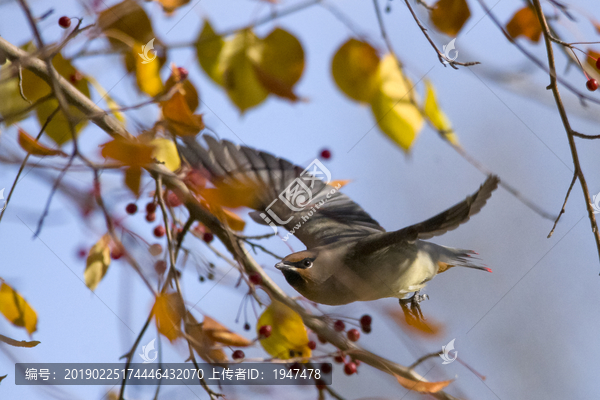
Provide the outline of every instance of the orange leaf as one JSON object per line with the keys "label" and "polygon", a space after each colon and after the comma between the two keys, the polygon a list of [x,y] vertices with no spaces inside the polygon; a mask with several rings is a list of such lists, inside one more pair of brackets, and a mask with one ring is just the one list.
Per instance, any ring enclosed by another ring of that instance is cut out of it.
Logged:
{"label": "orange leaf", "polygon": [[596,69],[596,60],[600,58],[600,53],[594,51],[590,49],[589,49],[587,53],[587,57],[586,60],[589,65],[594,69]]}
{"label": "orange leaf", "polygon": [[184,97],[189,109],[193,112],[199,105],[199,95],[196,89],[193,85],[189,79],[182,79],[181,73],[179,69],[174,65],[172,67],[172,73],[165,83],[165,92],[169,92],[173,86],[177,86],[177,89]]}
{"label": "orange leaf", "polygon": [[335,188],[341,188],[345,186],[353,180],[334,180],[330,182],[329,183],[328,185]]}
{"label": "orange leaf", "polygon": [[180,296],[176,293],[160,293],[156,298],[152,311],[156,319],[157,326],[160,333],[167,337],[172,342],[181,335],[180,327],[185,308]]}
{"label": "orange leaf", "polygon": [[436,393],[438,392],[454,381],[452,380],[443,381],[435,382],[430,382],[418,381],[411,379],[406,378],[396,375],[395,376],[400,384],[407,389],[421,393]]}
{"label": "orange leaf", "polygon": [[167,122],[168,129],[174,134],[180,136],[193,136],[199,133],[205,127],[201,115],[193,114],[189,107],[183,94],[176,92],[170,99],[161,103],[162,110],[164,118]]}
{"label": "orange leaf", "polygon": [[215,320],[205,315],[202,325],[202,329],[207,336],[214,341],[229,346],[246,347],[252,344],[252,342],[245,338],[233,332]]}
{"label": "orange leaf", "polygon": [[431,13],[431,20],[437,29],[449,36],[456,37],[464,25],[471,15],[468,5],[466,0],[439,0],[434,6],[434,8]]}
{"label": "orange leaf", "polygon": [[216,188],[208,188],[201,191],[201,195],[211,207],[216,208],[226,207],[233,208],[244,207],[255,208],[257,205],[257,192],[258,188],[255,184],[247,182],[239,183],[230,183],[232,184],[218,183],[215,184]]}
{"label": "orange leaf", "polygon": [[332,62],[332,74],[335,81],[338,86],[346,95],[355,100],[362,102],[371,102],[375,95],[379,82],[378,70],[380,63],[380,59],[375,48],[368,43],[354,39],[350,39],[341,46],[334,55]]}
{"label": "orange leaf", "polygon": [[443,325],[440,323],[433,320],[429,316],[427,319],[427,323],[423,320],[412,317],[407,318],[401,309],[397,307],[385,309],[385,313],[403,329],[416,333],[418,335],[430,337],[439,337],[443,332]]}
{"label": "orange leaf", "polygon": [[510,36],[514,38],[521,36],[527,37],[530,41],[535,42],[539,41],[542,33],[542,29],[535,10],[530,7],[524,7],[515,13],[511,19],[506,25],[506,29]]}
{"label": "orange leaf", "polygon": [[191,313],[188,312],[186,317],[185,330],[189,338],[190,343],[192,346],[203,360],[210,363],[221,362],[227,361],[227,357],[221,348],[215,346],[217,343],[208,336],[203,329],[203,324],[198,323]]}
{"label": "orange leaf", "polygon": [[245,227],[245,222],[241,217],[234,213],[226,209],[223,209],[224,216],[226,222],[229,227],[230,228],[235,231],[243,231]]}
{"label": "orange leaf", "polygon": [[101,155],[106,158],[111,158],[119,162],[124,165],[136,167],[142,167],[153,162],[152,154],[155,148],[147,143],[143,143],[137,140],[129,140],[120,138],[116,138],[102,145]]}
{"label": "orange leaf", "polygon": [[44,156],[54,156],[58,155],[63,156],[67,156],[64,152],[44,146],[35,139],[29,135],[23,130],[19,129],[18,143],[21,147],[31,155]]}
{"label": "orange leaf", "polygon": [[125,174],[124,179],[125,184],[132,192],[137,198],[140,193],[142,171],[140,167],[130,167],[125,170]]}

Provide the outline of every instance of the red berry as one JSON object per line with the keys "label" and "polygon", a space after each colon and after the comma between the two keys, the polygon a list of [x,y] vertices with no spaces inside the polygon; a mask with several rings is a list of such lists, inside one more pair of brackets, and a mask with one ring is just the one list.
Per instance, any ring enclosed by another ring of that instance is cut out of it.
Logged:
{"label": "red berry", "polygon": [[88,253],[86,249],[79,249],[77,254],[79,258],[86,258],[87,254]]}
{"label": "red berry", "polygon": [[336,320],[334,324],[334,330],[338,332],[342,332],[345,328],[345,323],[341,320]]}
{"label": "red berry", "polygon": [[359,340],[360,336],[360,332],[356,329],[351,329],[347,332],[347,336],[350,341],[355,342]]}
{"label": "red berry", "polygon": [[262,278],[260,274],[256,273],[252,273],[249,277],[250,282],[255,285],[260,285],[262,282]]}
{"label": "red berry", "polygon": [[137,205],[134,203],[129,203],[126,207],[126,212],[131,215],[136,213],[138,209]]}
{"label": "red berry", "polygon": [[148,249],[150,254],[155,257],[160,255],[161,254],[163,250],[161,245],[157,243],[150,245]]}
{"label": "red berry", "polygon": [[75,73],[69,76],[69,79],[71,83],[75,84],[82,79],[83,79],[83,75],[78,71],[75,72]]}
{"label": "red berry", "polygon": [[326,160],[330,159],[331,157],[331,151],[327,149],[323,149],[320,154],[320,157]]}
{"label": "red berry", "polygon": [[351,375],[357,372],[357,365],[353,362],[348,362],[344,367],[344,371],[347,375]]}
{"label": "red berry", "polygon": [[178,196],[173,192],[169,191],[166,197],[166,204],[170,207],[177,207],[181,205],[182,203]]}
{"label": "red berry", "polygon": [[316,349],[316,345],[317,346],[315,341],[309,341],[308,344],[309,349],[314,350]]}
{"label": "red berry", "polygon": [[331,373],[332,371],[332,365],[329,363],[322,363],[320,367],[322,373],[327,374]]}
{"label": "red berry", "polygon": [[151,203],[147,203],[146,208],[146,212],[150,214],[155,212],[157,207],[157,204],[153,202],[149,202]]}
{"label": "red berry", "polygon": [[251,328],[249,323],[245,323],[244,326],[244,330],[249,331]]}
{"label": "red berry", "polygon": [[320,343],[325,344],[327,343],[327,340],[323,337],[319,335],[317,336]]}
{"label": "red berry", "polygon": [[259,334],[261,338],[267,338],[271,335],[272,329],[273,328],[269,325],[264,325],[259,328]]}
{"label": "red berry", "polygon": [[235,350],[232,355],[232,358],[235,360],[237,360],[245,358],[245,355],[243,351],[241,350]]}
{"label": "red berry", "polygon": [[167,264],[166,261],[162,260],[157,260],[154,266],[155,272],[159,275],[163,275],[167,268]]}
{"label": "red berry", "polygon": [[372,322],[372,318],[370,315],[366,314],[360,318],[360,322],[361,326],[370,326]]}
{"label": "red berry", "polygon": [[180,80],[184,80],[186,79],[188,75],[188,71],[187,69],[183,67],[179,67],[178,70],[180,76]]}
{"label": "red berry", "polygon": [[334,357],[334,361],[338,363],[344,363],[345,361],[345,356],[340,354],[341,355],[338,355]]}
{"label": "red berry", "polygon": [[599,86],[597,81],[594,79],[589,79],[586,83],[587,89],[592,92],[598,89]]}
{"label": "red berry", "polygon": [[596,61],[596,68],[600,70],[600,56]]}
{"label": "red berry", "polygon": [[361,363],[361,361],[357,359],[353,359],[353,362],[357,365],[355,366],[359,366]]}
{"label": "red berry", "polygon": [[370,325],[366,326],[362,326],[362,331],[367,334],[371,333],[372,329]]}
{"label": "red berry", "polygon": [[121,258],[123,255],[123,253],[119,250],[116,249],[111,251],[110,255],[113,260],[117,260]]}
{"label": "red berry", "polygon": [[146,220],[149,222],[154,222],[156,218],[156,214],[154,213],[148,213],[146,216]]}
{"label": "red berry", "polygon": [[155,228],[153,232],[156,237],[162,237],[165,235],[166,231],[164,227],[165,226],[160,225],[156,227]]}
{"label": "red berry", "polygon": [[70,18],[66,16],[63,16],[59,18],[58,22],[60,27],[64,28],[65,29],[69,28],[71,24],[71,20]]}
{"label": "red berry", "polygon": [[203,241],[207,243],[209,243],[213,241],[214,237],[214,235],[210,232],[205,232],[203,235]]}

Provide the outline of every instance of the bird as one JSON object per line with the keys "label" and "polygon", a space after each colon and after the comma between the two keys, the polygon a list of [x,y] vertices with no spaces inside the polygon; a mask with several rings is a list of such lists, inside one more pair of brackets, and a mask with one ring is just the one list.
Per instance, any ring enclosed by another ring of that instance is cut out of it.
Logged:
{"label": "bird", "polygon": [[419,293],[431,279],[453,267],[467,267],[491,272],[490,268],[477,264],[474,251],[442,246],[425,240],[455,229],[480,211],[499,184],[499,177],[490,174],[477,191],[461,202],[422,222],[394,231],[387,231],[362,208],[339,190],[341,185],[331,180],[331,174],[317,157],[306,169],[269,153],[203,134],[204,147],[193,137],[183,137],[178,145],[179,151],[190,167],[200,172],[216,186],[232,188],[248,188],[251,199],[248,205],[254,210],[249,215],[256,222],[273,228],[282,227],[304,244],[307,249],[289,254],[275,265],[289,284],[304,297],[316,303],[335,306],[360,301],[369,301],[384,298],[397,298],[407,317],[423,318],[419,303],[429,297]]}

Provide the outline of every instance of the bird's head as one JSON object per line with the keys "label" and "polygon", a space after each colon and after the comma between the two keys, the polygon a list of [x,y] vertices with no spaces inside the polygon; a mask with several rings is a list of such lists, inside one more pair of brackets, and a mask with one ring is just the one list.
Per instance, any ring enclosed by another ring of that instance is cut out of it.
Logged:
{"label": "bird's head", "polygon": [[294,253],[287,256],[281,261],[274,266],[278,269],[281,270],[289,284],[298,290],[301,290],[304,285],[309,281],[311,281],[314,274],[314,265],[318,255],[317,251],[306,250]]}

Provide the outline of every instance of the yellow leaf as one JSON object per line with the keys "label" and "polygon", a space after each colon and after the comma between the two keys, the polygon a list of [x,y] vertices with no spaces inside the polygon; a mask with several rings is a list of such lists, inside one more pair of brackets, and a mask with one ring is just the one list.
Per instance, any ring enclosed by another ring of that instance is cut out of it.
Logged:
{"label": "yellow leaf", "polygon": [[[29,70],[23,70],[23,92],[30,101],[34,102],[52,93],[50,86],[43,80]],[[61,145],[72,140],[72,134],[70,130],[67,118],[62,111],[58,111],[47,126],[44,133],[53,140],[56,144]],[[89,86],[87,80],[83,79],[75,80],[72,79],[78,72],[67,59],[66,59],[59,53],[52,59],[52,64],[59,74],[69,81],[82,93],[87,97],[90,97]],[[59,105],[57,100],[53,99],[44,102],[36,107],[36,115],[40,126],[44,125],[49,117],[55,112]],[[75,121],[79,121],[75,126],[76,134],[86,125],[88,120],[83,113],[78,110],[75,106],[69,104],[68,111],[71,117]]]}
{"label": "yellow leaf", "polygon": [[214,341],[221,343],[227,346],[244,347],[250,346],[253,342],[233,332],[215,320],[205,315],[202,325],[202,329],[207,336]]}
{"label": "yellow leaf", "polygon": [[112,46],[117,48],[127,46],[123,41],[115,38],[109,33],[113,32],[119,32],[139,43],[146,43],[155,37],[150,19],[143,8],[134,0],[125,0],[101,12],[99,15],[97,23],[101,30],[108,33],[107,37]]}
{"label": "yellow leaf", "polygon": [[336,83],[341,90],[352,99],[362,102],[370,103],[375,96],[378,86],[378,71],[380,60],[376,50],[369,44],[355,39],[351,39],[340,47],[334,56],[332,62],[332,74]]}
{"label": "yellow leaf", "polygon": [[185,308],[181,298],[177,293],[161,293],[157,295],[152,311],[156,319],[157,326],[160,333],[167,337],[172,342],[180,336],[181,332],[180,326],[185,312]]}
{"label": "yellow leaf", "polygon": [[35,139],[29,135],[23,130],[19,129],[18,143],[25,151],[32,155],[41,156],[54,156],[58,155],[63,156],[67,156],[64,152],[44,146]]}
{"label": "yellow leaf", "polygon": [[173,73],[168,79],[165,84],[164,92],[169,92],[173,86],[177,85],[179,91],[184,97],[189,109],[193,112],[199,105],[199,97],[198,93],[196,89],[189,79],[179,80],[181,78],[176,78],[175,74],[179,75],[179,72],[177,71],[177,67],[173,67]]}
{"label": "yellow leaf", "polygon": [[84,272],[85,285],[92,290],[94,290],[105,275],[111,262],[110,255],[110,249],[109,245],[111,240],[109,235],[105,234],[90,250],[86,262],[86,268]]}
{"label": "yellow leaf", "polygon": [[181,166],[181,160],[178,153],[177,148],[175,144],[172,140],[162,138],[158,138],[151,141],[150,143],[153,147],[152,157],[159,162],[163,163],[169,171],[174,171],[178,170]]}
{"label": "yellow leaf", "polygon": [[30,106],[30,103],[22,98],[20,92],[18,78],[9,78],[8,72],[11,72],[11,62],[7,61],[0,69],[0,97],[3,101],[0,101],[0,115],[4,119],[3,123],[7,126],[24,119],[30,114],[28,113],[22,113],[23,110]]}
{"label": "yellow leaf", "polygon": [[204,127],[202,116],[197,114],[193,114],[189,108],[185,98],[180,92],[176,92],[169,100],[161,102],[162,111],[164,119],[166,120],[168,129],[174,134],[178,136],[193,136],[199,133]]}
{"label": "yellow leaf", "polygon": [[436,393],[443,389],[454,381],[452,380],[443,381],[435,382],[427,382],[414,380],[395,375],[395,376],[400,384],[407,389],[421,393]]}
{"label": "yellow leaf", "polygon": [[203,329],[203,324],[198,323],[196,319],[188,311],[185,324],[185,332],[189,337],[190,343],[192,346],[203,360],[210,363],[225,362],[227,361],[227,357],[221,348],[216,346],[216,342],[207,335]]}
{"label": "yellow leaf", "polygon": [[183,6],[189,3],[191,1],[189,0],[155,0],[160,3],[163,8],[164,11],[168,14],[173,12],[178,8]]}
{"label": "yellow leaf", "polygon": [[37,314],[21,295],[10,286],[2,281],[0,288],[0,312],[14,325],[18,327],[24,327],[30,335],[37,330]]}
{"label": "yellow leaf", "polygon": [[268,91],[276,95],[293,100],[299,99],[293,92],[292,88],[298,81],[302,75],[304,68],[304,52],[301,44],[298,39],[288,32],[280,28],[276,28],[266,37],[259,42],[257,50],[251,56],[255,57],[255,71],[259,80]]}
{"label": "yellow leaf", "polygon": [[542,33],[542,29],[538,18],[536,12],[533,8],[526,6],[517,11],[506,25],[506,29],[510,36],[514,38],[521,36],[527,37],[530,41],[535,42],[539,41]]}
{"label": "yellow leaf", "polygon": [[431,14],[431,20],[438,30],[449,36],[456,37],[461,29],[469,18],[471,14],[466,0],[440,0],[435,4]]}
{"label": "yellow leaf", "polygon": [[251,30],[242,30],[224,44],[223,48],[220,55],[218,68],[223,78],[223,85],[231,100],[238,108],[242,113],[246,110],[256,106],[265,100],[269,93],[264,87],[258,79],[254,70],[254,61],[257,57],[253,55],[254,59],[250,59],[250,53],[258,51],[257,45],[258,39]]}
{"label": "yellow leaf", "polygon": [[120,107],[108,93],[93,76],[86,76],[85,79],[93,86],[100,96],[104,101],[108,107],[109,110],[111,110],[113,115],[121,122],[125,123],[125,118],[123,114],[119,111]]}
{"label": "yellow leaf", "polygon": [[215,33],[208,20],[205,20],[203,28],[197,40],[196,45],[197,56],[201,67],[212,80],[219,85],[223,84],[222,74],[218,67],[219,57],[224,46],[224,42],[223,38]]}
{"label": "yellow leaf", "polygon": [[143,167],[153,162],[152,154],[154,149],[149,143],[145,143],[136,139],[129,140],[118,137],[102,145],[101,155],[106,158],[111,158],[119,162],[124,165],[138,167]]}
{"label": "yellow leaf", "polygon": [[130,167],[125,169],[124,180],[125,185],[129,188],[136,197],[139,197],[140,193],[141,182],[142,170],[140,167]]}
{"label": "yellow leaf", "polygon": [[157,95],[163,91],[164,87],[160,75],[160,71],[161,65],[157,57],[150,61],[148,59],[144,60],[139,54],[145,54],[141,44],[137,43],[132,50],[134,54],[136,79],[138,87],[142,92],[152,97]]}
{"label": "yellow leaf", "polygon": [[452,129],[451,124],[445,113],[440,108],[438,104],[435,91],[430,81],[426,80],[425,82],[426,90],[424,109],[424,113],[434,127],[442,134],[443,138],[453,144],[458,145],[458,140]]}
{"label": "yellow leaf", "polygon": [[267,338],[260,339],[260,343],[266,352],[272,356],[277,358],[284,359],[299,357],[311,357],[311,351],[307,343],[309,342],[307,332],[300,315],[282,303],[273,300],[273,301],[260,316],[257,323],[257,332],[259,332],[260,328],[267,325],[271,326],[271,335]]}
{"label": "yellow leaf", "polygon": [[388,54],[381,62],[379,68],[379,75],[381,80],[380,87],[371,103],[372,111],[381,130],[405,151],[409,150],[423,125],[423,118],[418,108],[410,102],[412,87],[410,81],[404,78],[393,56]]}

